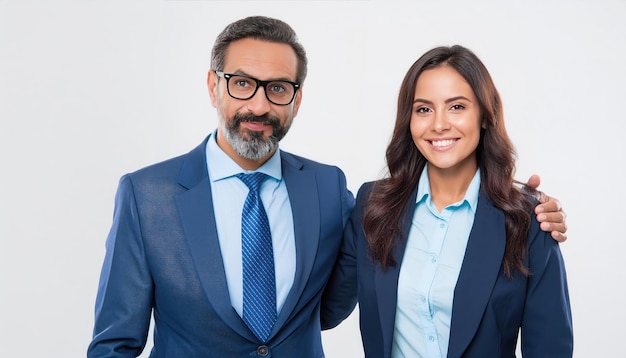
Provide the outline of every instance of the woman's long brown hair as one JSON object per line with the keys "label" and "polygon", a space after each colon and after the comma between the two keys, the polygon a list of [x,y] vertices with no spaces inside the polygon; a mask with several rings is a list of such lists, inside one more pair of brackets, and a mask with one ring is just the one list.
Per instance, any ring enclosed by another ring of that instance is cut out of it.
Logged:
{"label": "woman's long brown hair", "polygon": [[485,66],[473,52],[461,46],[456,45],[451,47],[437,47],[427,52],[414,63],[407,73],[402,83],[398,99],[397,115],[392,138],[386,152],[388,175],[385,179],[376,182],[371,189],[364,211],[363,226],[372,258],[380,263],[383,269],[390,265],[397,265],[392,253],[399,240],[407,240],[402,235],[401,224],[403,216],[407,209],[412,211],[409,200],[418,183],[419,176],[427,162],[426,158],[420,153],[414,144],[410,130],[410,126],[414,96],[417,80],[423,71],[446,65],[455,69],[470,85],[479,103],[481,119],[486,126],[482,131],[477,150],[477,164],[481,174],[481,191],[505,214],[506,236],[506,246],[502,267],[508,278],[516,271],[528,276],[528,270],[524,264],[524,258],[526,254],[527,237],[531,219],[529,213],[533,206],[515,185],[513,177],[515,170],[515,150],[505,129],[500,96]]}

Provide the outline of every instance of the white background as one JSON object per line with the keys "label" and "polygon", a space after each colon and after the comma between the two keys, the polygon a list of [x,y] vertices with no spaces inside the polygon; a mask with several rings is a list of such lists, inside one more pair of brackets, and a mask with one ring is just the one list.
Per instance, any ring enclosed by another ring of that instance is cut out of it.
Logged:
{"label": "white background", "polygon": [[[105,240],[112,217],[113,199],[119,177],[127,172],[191,150],[216,126],[215,110],[211,107],[205,84],[211,47],[217,34],[231,21],[254,14],[278,17],[294,26],[311,59],[301,110],[281,148],[344,168],[351,191],[355,192],[362,182],[378,178],[384,167],[384,152],[394,120],[397,91],[407,69],[424,52],[437,45],[461,44],[473,49],[488,67],[503,98],[508,129],[519,152],[517,178],[524,181],[533,173],[541,174],[543,191],[560,199],[568,215],[569,240],[561,246],[567,265],[574,322],[576,357],[623,357],[624,323],[626,319],[624,215],[625,192],[623,178],[626,149],[624,134],[626,90],[626,1],[375,1],[20,1],[0,0],[0,357],[82,357],[91,338],[94,302]],[[362,355],[356,314],[323,336],[328,357],[357,357]]]}

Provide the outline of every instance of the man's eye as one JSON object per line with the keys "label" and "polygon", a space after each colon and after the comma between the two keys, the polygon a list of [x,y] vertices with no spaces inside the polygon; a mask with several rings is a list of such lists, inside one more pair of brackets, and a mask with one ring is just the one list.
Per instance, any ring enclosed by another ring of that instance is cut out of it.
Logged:
{"label": "man's eye", "polygon": [[249,80],[245,79],[236,79],[235,84],[236,86],[241,87],[249,87],[251,85]]}
{"label": "man's eye", "polygon": [[278,83],[271,83],[269,86],[269,90],[275,93],[282,93],[286,91],[286,86],[282,84]]}

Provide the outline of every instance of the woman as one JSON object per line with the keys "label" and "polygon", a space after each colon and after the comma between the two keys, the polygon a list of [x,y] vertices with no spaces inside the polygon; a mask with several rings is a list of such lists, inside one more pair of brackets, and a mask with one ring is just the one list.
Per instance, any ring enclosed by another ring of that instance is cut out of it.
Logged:
{"label": "woman", "polygon": [[400,90],[395,128],[386,155],[389,174],[385,179],[363,185],[359,191],[338,266],[329,288],[348,296],[355,290],[353,277],[357,275],[361,333],[366,357],[514,357],[520,329],[523,357],[571,357],[573,346],[571,315],[565,271],[558,243],[540,228],[533,212],[536,200],[518,188],[513,178],[515,167],[514,149],[505,129],[500,97],[485,66],[470,50],[460,46],[434,48],[416,61],[405,76]]}

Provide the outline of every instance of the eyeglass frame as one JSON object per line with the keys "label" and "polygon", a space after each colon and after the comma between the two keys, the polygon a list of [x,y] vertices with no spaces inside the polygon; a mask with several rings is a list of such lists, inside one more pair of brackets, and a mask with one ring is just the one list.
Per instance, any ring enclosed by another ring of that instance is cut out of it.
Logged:
{"label": "eyeglass frame", "polygon": [[[250,76],[242,74],[225,73],[219,70],[214,70],[214,71],[218,77],[223,77],[226,81],[226,88],[229,96],[235,99],[243,100],[247,100],[253,98],[256,94],[259,88],[263,87],[265,96],[267,100],[273,104],[281,106],[285,106],[291,104],[295,98],[297,93],[300,88],[301,84],[296,82],[285,80],[260,80]],[[284,82],[289,84],[293,86],[294,90],[293,95],[289,102],[285,104],[280,104],[273,101],[269,98],[268,92],[266,86],[273,82]],[[243,77],[251,80],[256,82],[256,87],[253,93],[249,97],[245,98],[241,98],[233,96],[230,92],[229,83],[230,79],[234,76]]]}

